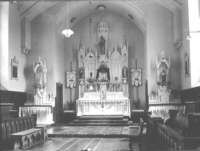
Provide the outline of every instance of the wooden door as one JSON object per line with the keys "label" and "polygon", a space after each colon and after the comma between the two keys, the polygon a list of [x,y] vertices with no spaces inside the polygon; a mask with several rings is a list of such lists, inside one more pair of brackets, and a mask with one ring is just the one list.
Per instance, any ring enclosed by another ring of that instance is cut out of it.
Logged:
{"label": "wooden door", "polygon": [[63,84],[57,83],[56,84],[56,101],[55,105],[56,111],[56,124],[61,124],[62,122],[63,108]]}

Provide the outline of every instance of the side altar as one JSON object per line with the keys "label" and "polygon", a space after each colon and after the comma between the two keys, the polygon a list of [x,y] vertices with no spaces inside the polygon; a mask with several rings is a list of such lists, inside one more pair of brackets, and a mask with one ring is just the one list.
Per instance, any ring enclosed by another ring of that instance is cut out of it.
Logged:
{"label": "side altar", "polygon": [[103,12],[101,20],[102,19],[98,25],[97,30],[98,48],[91,48],[85,49],[85,48],[81,41],[78,50],[78,55],[79,77],[79,98],[76,102],[76,106],[77,116],[90,115],[117,115],[130,116],[130,104],[128,86],[128,45],[125,38],[122,38],[123,40],[120,46],[119,45],[112,48],[108,48],[108,27],[107,23],[103,20]]}
{"label": "side altar", "polygon": [[55,105],[55,99],[54,95],[46,90],[47,80],[47,71],[46,62],[43,62],[39,56],[37,63],[33,62],[34,82],[33,84],[34,92],[35,93],[27,95],[28,98],[26,103],[22,106],[19,107],[19,116],[22,117],[27,116],[31,116],[33,113],[36,114],[37,118],[37,124],[52,124],[54,123],[53,118],[53,108]]}

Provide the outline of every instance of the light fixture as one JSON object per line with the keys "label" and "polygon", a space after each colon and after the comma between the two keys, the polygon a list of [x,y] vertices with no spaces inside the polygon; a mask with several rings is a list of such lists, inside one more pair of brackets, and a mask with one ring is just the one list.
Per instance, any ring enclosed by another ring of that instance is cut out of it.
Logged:
{"label": "light fixture", "polygon": [[190,40],[191,40],[191,36],[190,33],[200,33],[200,31],[190,31],[188,34],[187,38],[185,39]]}
{"label": "light fixture", "polygon": [[[91,1],[89,2],[90,4],[90,17],[89,21],[90,25],[90,44],[92,40],[92,24],[91,11]],[[91,46],[90,45],[90,47],[91,47]]]}
{"label": "light fixture", "polygon": [[68,0],[67,2],[67,29],[64,29],[62,32],[62,34],[66,36],[68,38],[73,34],[75,33],[69,28],[68,27]]}

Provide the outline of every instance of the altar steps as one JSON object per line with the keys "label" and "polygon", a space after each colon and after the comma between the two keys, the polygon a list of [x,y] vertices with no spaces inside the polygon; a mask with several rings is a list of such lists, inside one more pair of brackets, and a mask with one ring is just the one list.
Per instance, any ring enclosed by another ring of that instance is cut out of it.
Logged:
{"label": "altar steps", "polygon": [[78,122],[85,123],[127,123],[128,121],[128,119],[123,119],[122,121],[120,120],[81,120],[81,121],[77,119],[72,122],[76,123],[80,123]]}
{"label": "altar steps", "polygon": [[79,117],[72,122],[66,125],[71,126],[127,126],[132,125],[132,121],[128,121],[128,117],[118,116],[83,116]]}
{"label": "altar steps", "polygon": [[83,120],[90,119],[95,119],[93,120],[97,119],[101,119],[114,120],[118,120],[121,119],[119,120],[126,119],[129,117],[118,116],[112,115],[114,116],[105,116],[101,115],[103,116],[97,116],[93,115],[91,116],[81,116],[77,118],[80,119],[85,119]]}

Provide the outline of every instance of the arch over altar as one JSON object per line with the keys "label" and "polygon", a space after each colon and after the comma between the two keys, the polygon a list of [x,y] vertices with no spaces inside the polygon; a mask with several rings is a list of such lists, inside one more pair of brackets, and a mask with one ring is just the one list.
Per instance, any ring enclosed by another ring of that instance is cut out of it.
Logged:
{"label": "arch over altar", "polygon": [[102,17],[97,29],[98,49],[91,48],[85,49],[85,47],[81,41],[78,50],[78,55],[79,77],[79,98],[76,103],[77,105],[77,116],[88,115],[119,115],[130,116],[130,105],[128,89],[128,44],[125,37],[120,46],[116,46],[113,48],[109,48],[107,44],[109,39],[108,38],[108,27],[103,17],[103,12]]}

